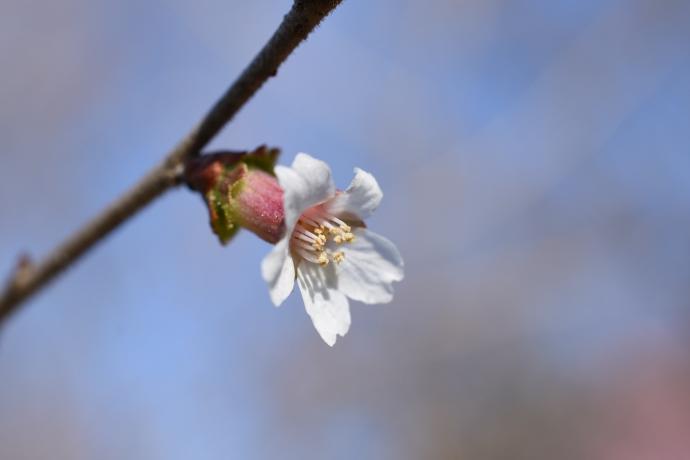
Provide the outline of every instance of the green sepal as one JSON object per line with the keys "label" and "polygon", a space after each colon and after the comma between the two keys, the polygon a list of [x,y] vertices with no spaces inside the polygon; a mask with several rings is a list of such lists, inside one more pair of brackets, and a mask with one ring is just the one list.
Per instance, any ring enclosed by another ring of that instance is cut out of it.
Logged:
{"label": "green sepal", "polygon": [[281,150],[274,148],[268,148],[267,146],[263,145],[253,151],[246,154],[242,160],[242,161],[247,167],[261,170],[275,176],[274,168]]}
{"label": "green sepal", "polygon": [[234,236],[242,225],[239,214],[235,209],[237,200],[245,185],[245,177],[250,170],[259,170],[274,176],[274,167],[281,150],[262,145],[251,151],[219,151],[205,154],[190,160],[187,164],[185,170],[185,180],[189,187],[201,193],[207,204],[210,216],[210,225],[222,244],[227,244]]}
{"label": "green sepal", "polygon": [[209,207],[210,215],[210,221],[213,232],[217,235],[222,245],[227,244],[236,234],[240,227],[233,213],[228,199],[224,197],[225,194],[218,190],[212,190],[207,195],[207,200]]}

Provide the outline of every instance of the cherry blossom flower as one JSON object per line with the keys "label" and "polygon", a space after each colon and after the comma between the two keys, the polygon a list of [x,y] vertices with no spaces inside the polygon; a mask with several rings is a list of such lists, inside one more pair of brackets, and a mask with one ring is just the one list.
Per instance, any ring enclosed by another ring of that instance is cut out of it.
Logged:
{"label": "cherry blossom flower", "polygon": [[387,239],[367,229],[363,221],[377,209],[383,195],[378,183],[372,175],[358,168],[350,185],[344,192],[336,190],[327,164],[304,153],[298,153],[291,167],[275,166],[275,173],[283,190],[283,199],[285,234],[263,261],[261,268],[263,277],[269,285],[270,297],[277,307],[292,293],[296,279],[308,314],[321,337],[329,346],[333,346],[338,335],[344,336],[350,327],[351,319],[348,298],[368,304],[387,303],[393,299],[393,282],[403,280],[403,261],[395,245]]}

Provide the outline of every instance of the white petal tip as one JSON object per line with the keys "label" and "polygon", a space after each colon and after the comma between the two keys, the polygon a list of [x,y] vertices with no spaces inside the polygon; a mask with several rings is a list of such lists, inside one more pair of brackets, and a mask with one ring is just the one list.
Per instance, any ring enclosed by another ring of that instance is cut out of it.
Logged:
{"label": "white petal tip", "polygon": [[298,152],[296,155],[294,160],[293,161],[303,160],[307,159],[309,160],[313,160],[316,159],[309,154],[305,152]]}
{"label": "white petal tip", "polygon": [[321,338],[329,347],[333,347],[336,344],[338,336],[344,337],[349,329],[349,321],[346,325],[342,325],[342,330],[338,332],[332,332],[332,330],[320,330],[315,326],[317,332]]}
{"label": "white petal tip", "polygon": [[336,343],[339,336],[344,338],[345,334],[346,333],[335,333],[326,331],[322,332],[317,329],[317,331],[320,337],[329,347],[333,347]]}
{"label": "white petal tip", "polygon": [[285,299],[272,295],[270,295],[270,298],[273,305],[277,308],[281,306]]}
{"label": "white petal tip", "polygon": [[269,289],[269,293],[271,300],[276,307],[280,306],[290,294],[293,290],[295,278],[295,270],[293,261],[289,254],[287,247],[287,240],[283,238],[262,261],[261,266],[261,271],[263,279],[267,282]]}
{"label": "white petal tip", "polygon": [[383,197],[383,193],[378,183],[372,174],[359,168],[354,168],[355,175],[347,189],[342,193],[337,195],[329,204],[329,210],[335,214],[348,213],[356,216],[361,219],[365,219],[375,212],[380,204]]}

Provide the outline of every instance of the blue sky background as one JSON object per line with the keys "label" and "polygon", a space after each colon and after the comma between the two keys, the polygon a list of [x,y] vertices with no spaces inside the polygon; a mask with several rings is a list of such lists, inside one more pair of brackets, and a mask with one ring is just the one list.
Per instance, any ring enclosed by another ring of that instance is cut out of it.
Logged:
{"label": "blue sky background", "polygon": [[[687,347],[690,274],[690,4],[681,0],[345,2],[291,57],[210,146],[243,150],[264,143],[282,148],[281,163],[288,164],[302,150],[331,163],[337,185],[346,186],[356,165],[376,174],[386,198],[369,226],[397,243],[407,263],[406,277],[391,305],[372,307],[354,304],[352,330],[331,350],[320,341],[295,294],[279,310],[272,307],[258,267],[269,246],[246,232],[222,249],[210,231],[201,200],[184,189],[172,191],[131,220],[35,299],[5,328],[0,343],[0,459],[443,458],[505,458],[504,452],[522,452],[528,458],[600,457],[610,433],[591,406],[617,391],[630,367],[642,373],[658,361],[685,386],[688,374],[675,372]],[[39,257],[129,187],[186,133],[258,51],[289,8],[290,1],[202,1],[4,0],[0,12],[0,273],[8,273],[21,250]],[[664,413],[660,417],[675,427],[678,417]]]}

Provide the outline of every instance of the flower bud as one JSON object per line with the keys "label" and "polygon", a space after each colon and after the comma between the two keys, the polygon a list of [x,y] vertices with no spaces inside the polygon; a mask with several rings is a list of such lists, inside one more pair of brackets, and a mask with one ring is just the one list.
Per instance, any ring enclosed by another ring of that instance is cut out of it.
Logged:
{"label": "flower bud", "polygon": [[201,193],[209,209],[211,227],[222,244],[226,244],[241,227],[248,229],[267,242],[275,244],[283,235],[284,227],[283,191],[273,173],[273,168],[280,150],[261,146],[251,152],[220,152],[203,155],[188,162],[185,173],[185,179],[190,188]]}

